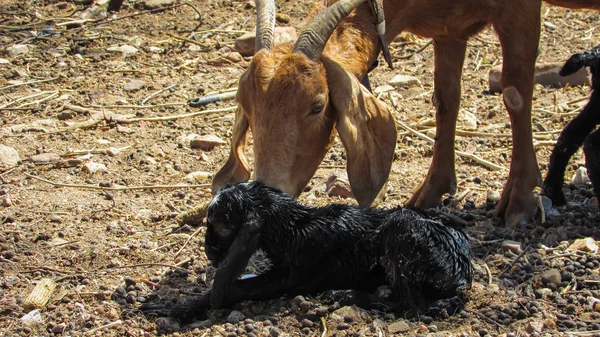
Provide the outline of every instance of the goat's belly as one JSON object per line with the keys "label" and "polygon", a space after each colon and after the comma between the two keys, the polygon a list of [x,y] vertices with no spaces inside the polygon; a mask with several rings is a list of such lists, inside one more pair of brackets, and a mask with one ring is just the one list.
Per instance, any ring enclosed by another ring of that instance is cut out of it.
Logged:
{"label": "goat's belly", "polygon": [[419,36],[431,38],[446,38],[464,41],[482,30],[489,25],[494,14],[498,10],[497,1],[476,1],[464,0],[459,2],[455,1],[439,0],[430,0],[426,1],[396,1],[405,5],[393,10],[398,15],[390,15],[386,12],[388,24],[388,30],[391,34],[396,35],[403,31],[408,31]]}

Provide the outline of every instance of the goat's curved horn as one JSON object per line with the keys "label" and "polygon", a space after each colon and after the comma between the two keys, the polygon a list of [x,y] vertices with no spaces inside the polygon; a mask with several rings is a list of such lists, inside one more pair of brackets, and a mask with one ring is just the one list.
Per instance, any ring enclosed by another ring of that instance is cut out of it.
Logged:
{"label": "goat's curved horn", "polygon": [[294,49],[294,53],[300,53],[305,55],[313,61],[319,59],[327,41],[339,23],[355,8],[366,0],[342,0],[332,5],[315,16],[306,28],[300,35],[295,44]]}
{"label": "goat's curved horn", "polygon": [[255,0],[257,11],[256,39],[255,46],[255,53],[262,49],[272,50],[274,35],[275,20],[276,14],[276,9],[274,0]]}

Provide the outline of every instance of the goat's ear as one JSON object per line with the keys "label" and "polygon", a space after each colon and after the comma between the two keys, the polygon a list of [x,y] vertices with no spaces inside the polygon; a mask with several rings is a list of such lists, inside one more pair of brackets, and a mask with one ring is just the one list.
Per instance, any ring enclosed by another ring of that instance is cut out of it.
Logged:
{"label": "goat's ear", "polygon": [[238,106],[231,141],[231,147],[229,156],[226,162],[220,170],[214,176],[212,184],[212,193],[214,194],[225,185],[231,183],[238,183],[247,181],[250,177],[250,170],[244,152],[246,148],[246,139],[247,131],[249,127],[249,122],[240,104]]}
{"label": "goat's ear", "polygon": [[363,86],[359,82],[356,77],[343,69],[337,62],[323,57],[322,60],[326,68],[331,100],[337,117],[336,127],[347,153],[347,169],[349,181],[354,195],[361,206],[369,206],[375,201],[380,202],[379,198],[384,194],[384,187],[389,175],[396,145],[397,130],[393,117],[384,103],[380,101]]}

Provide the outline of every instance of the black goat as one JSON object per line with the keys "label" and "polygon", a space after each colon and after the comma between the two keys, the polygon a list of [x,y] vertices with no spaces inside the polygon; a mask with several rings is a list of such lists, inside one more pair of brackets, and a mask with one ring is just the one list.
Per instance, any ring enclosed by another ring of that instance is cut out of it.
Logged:
{"label": "black goat", "polygon": [[550,157],[548,172],[544,182],[544,192],[557,206],[567,203],[562,189],[566,167],[571,157],[585,142],[584,151],[586,158],[586,166],[596,194],[600,194],[600,133],[596,131],[590,135],[600,122],[600,77],[600,45],[590,50],[572,55],[566,62],[560,72],[560,76],[567,76],[577,71],[583,67],[589,67],[592,75],[592,91],[589,102],[575,118],[569,122],[561,133]]}
{"label": "black goat", "polygon": [[[206,296],[190,299],[172,309],[171,315],[184,320],[198,315],[202,310],[232,305],[243,300],[262,300],[275,298],[283,295],[314,294],[328,290],[353,289],[360,295],[352,298],[360,304],[372,307],[385,302],[370,293],[388,280],[398,296],[391,305],[396,308],[410,307],[425,308],[434,300],[455,296],[458,287],[470,288],[472,273],[468,240],[462,232],[408,209],[387,210],[336,204],[315,208],[300,204],[291,197],[257,182],[226,186],[218,192],[208,208],[205,247],[208,258],[218,267],[211,291]],[[258,249],[264,251],[273,264],[271,269],[253,278],[239,279],[251,256]]]}

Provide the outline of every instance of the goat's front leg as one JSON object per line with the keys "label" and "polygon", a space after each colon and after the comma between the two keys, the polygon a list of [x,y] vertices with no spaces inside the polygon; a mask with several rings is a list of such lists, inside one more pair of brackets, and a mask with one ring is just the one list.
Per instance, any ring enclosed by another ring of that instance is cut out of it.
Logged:
{"label": "goat's front leg", "polygon": [[503,58],[502,80],[503,84],[503,100],[509,114],[512,128],[513,148],[509,175],[496,211],[497,216],[503,216],[508,227],[529,222],[537,209],[533,191],[534,187],[541,185],[541,176],[537,162],[532,139],[531,111],[532,103],[534,72],[540,33],[540,18],[541,2],[537,0],[525,1],[506,1],[502,13],[493,23],[502,46]]}
{"label": "goat's front leg", "polygon": [[407,205],[421,208],[430,208],[439,204],[444,193],[454,194],[456,190],[455,159],[454,143],[456,123],[460,104],[461,86],[461,74],[466,48],[466,42],[450,40],[434,40],[434,46],[435,50],[434,101],[436,108],[436,133],[433,151],[433,158],[427,175],[424,181],[416,190]]}
{"label": "goat's front leg", "polygon": [[[600,130],[596,130],[586,138],[584,145],[584,150],[588,174],[594,188],[595,194],[600,197]],[[595,99],[594,95],[592,98]]]}
{"label": "goat's front leg", "polygon": [[[570,159],[573,155],[583,144],[589,134],[595,129],[596,125],[600,123],[600,93],[597,95],[594,93],[592,98],[579,115],[569,122],[560,135],[550,157],[549,165],[547,175],[544,181],[544,193],[557,205],[562,205],[566,203],[565,197],[562,190],[564,181],[564,176],[566,168]],[[588,156],[586,153],[586,160]]]}
{"label": "goat's front leg", "polygon": [[210,303],[212,308],[217,308],[221,306],[233,284],[246,267],[250,258],[258,246],[259,234],[252,232],[252,226],[245,224],[236,236],[230,247],[226,257],[220,262],[219,267],[216,272],[210,297]]}
{"label": "goat's front leg", "polygon": [[295,294],[297,286],[294,280],[290,278],[289,268],[279,266],[275,266],[266,272],[255,277],[237,280],[222,294],[221,307],[227,307],[239,302],[249,300],[267,300],[277,298],[287,293]]}

